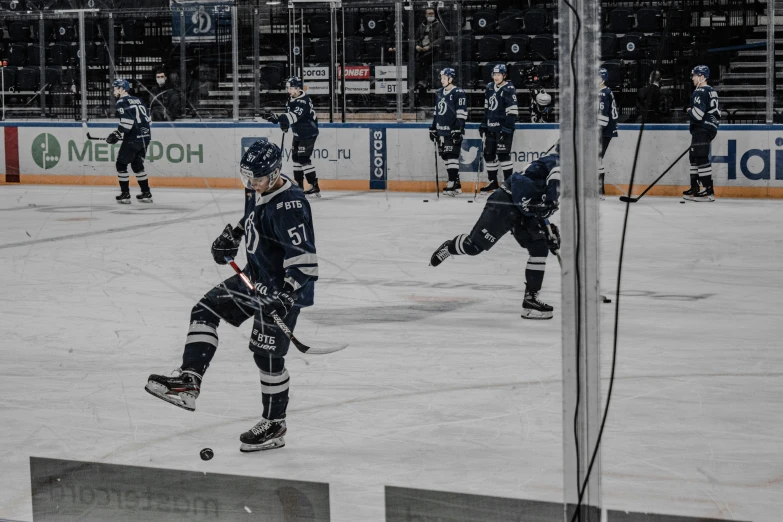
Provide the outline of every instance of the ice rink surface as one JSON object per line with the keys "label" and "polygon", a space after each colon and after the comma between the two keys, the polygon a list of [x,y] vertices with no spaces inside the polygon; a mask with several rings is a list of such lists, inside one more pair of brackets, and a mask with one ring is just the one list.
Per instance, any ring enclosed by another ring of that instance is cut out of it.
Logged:
{"label": "ice rink surface", "polygon": [[[222,324],[218,353],[206,376],[196,412],[190,413],[153,398],[142,389],[149,373],[167,373],[179,365],[191,308],[206,291],[233,272],[212,262],[209,246],[225,225],[241,218],[243,194],[238,190],[155,190],[153,205],[117,206],[113,187],[0,186],[0,359],[0,518],[32,520],[29,456],[328,482],[333,522],[381,522],[384,516],[384,484],[556,502],[562,501],[560,274],[556,259],[550,258],[541,298],[555,307],[555,320],[537,322],[520,319],[526,255],[509,235],[481,257],[450,259],[436,269],[427,266],[430,254],[446,239],[469,231],[484,205],[418,194],[329,192],[312,204],[320,269],[315,306],[302,312],[296,332],[303,341],[341,340],[351,344],[343,352],[319,356],[288,352],[291,392],[285,449],[265,453],[240,454],[238,436],[260,419],[261,401],[257,370],[247,346],[249,323],[238,329]],[[678,204],[677,200],[648,197],[633,206],[625,259],[617,379],[603,449],[603,495],[606,508],[741,520],[776,521],[783,519],[783,359],[781,315],[783,240],[781,229],[783,201],[720,200],[712,204]],[[614,198],[601,203],[602,293],[613,297],[623,205]],[[614,304],[602,306],[604,389],[608,383]],[[200,461],[199,450],[213,447],[215,459]]]}

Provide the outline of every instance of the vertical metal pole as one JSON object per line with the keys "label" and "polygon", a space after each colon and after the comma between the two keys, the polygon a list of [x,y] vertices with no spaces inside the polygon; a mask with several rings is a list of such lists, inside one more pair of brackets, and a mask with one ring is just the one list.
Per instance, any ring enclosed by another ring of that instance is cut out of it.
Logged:
{"label": "vertical metal pole", "polygon": [[180,9],[180,86],[182,99],[181,104],[184,110],[189,105],[189,101],[187,91],[187,81],[186,76],[187,72],[186,65],[186,36],[185,13],[184,7]]}
{"label": "vertical metal pole", "polygon": [[259,60],[260,56],[260,20],[258,8],[255,8],[253,15],[253,66],[254,88],[253,105],[254,103],[254,116],[258,116],[260,112],[260,64]]}
{"label": "vertical metal pole", "polygon": [[[330,69],[329,92],[330,96],[329,109],[329,119],[330,123],[334,122],[335,105],[336,101],[335,91],[337,74],[336,75],[337,69],[336,65],[337,57],[336,34],[337,25],[336,18],[336,10],[334,5],[330,3]],[[344,96],[345,90],[344,82],[341,84],[343,88],[342,91]],[[342,70],[344,73],[344,68]]]}
{"label": "vertical metal pole", "polygon": [[239,58],[238,43],[238,25],[237,6],[235,5],[231,7],[231,14],[232,26],[231,30],[232,38],[232,65],[233,87],[233,121],[239,121],[239,75],[238,62]]}
{"label": "vertical metal pole", "polygon": [[[115,38],[113,13],[109,12],[107,22],[108,30],[108,47],[107,51],[109,60],[109,92],[111,92],[111,83],[116,79],[115,58]],[[114,115],[116,103],[116,100],[114,96],[110,94],[109,97],[109,104],[111,109],[110,114]]]}
{"label": "vertical metal pole", "polygon": [[462,32],[462,6],[461,2],[455,2],[454,8],[456,19],[456,30],[455,32],[457,41],[456,44],[456,55],[457,71],[459,72],[458,81],[460,85],[462,85],[463,89],[468,88],[464,80],[466,76],[466,68],[463,63]]}
{"label": "vertical metal pole", "polygon": [[[596,442],[601,420],[598,254],[599,239],[598,214],[598,42],[600,38],[599,3],[559,1],[559,6],[560,141],[562,180],[561,212],[562,246],[562,270],[563,438],[565,521],[570,520],[578,500],[580,487],[584,482]],[[582,499],[581,522],[598,522],[600,518],[601,498],[601,459],[599,451]]]}
{"label": "vertical metal pole", "polygon": [[293,52],[294,50],[294,44],[292,41],[292,16],[294,16],[294,10],[289,4],[288,15],[288,23],[287,30],[289,49],[289,66],[288,77],[294,76],[295,72],[295,60]]}
{"label": "vertical metal pole", "polygon": [[397,122],[403,122],[403,105],[402,78],[402,11],[403,6],[401,1],[397,1],[395,4],[395,44],[397,51],[395,54],[396,78],[396,116]]}
{"label": "vertical metal pole", "polygon": [[80,61],[81,93],[81,121],[86,122],[88,117],[87,108],[87,82],[86,75],[87,71],[86,64],[86,55],[85,36],[84,32],[85,28],[84,11],[78,11],[79,35]]}
{"label": "vertical metal pole", "polygon": [[[342,70],[345,70],[345,10],[343,5],[341,3],[341,28],[342,26],[341,35],[341,58]],[[343,74],[341,79],[342,105],[341,109],[342,123],[346,123],[346,104],[345,79]]]}
{"label": "vertical metal pole", "polygon": [[775,86],[776,74],[775,61],[776,63],[775,48],[775,28],[776,0],[768,0],[767,5],[767,61],[766,96],[766,123],[769,124],[773,123],[774,115]]}
{"label": "vertical metal pole", "polygon": [[46,110],[45,95],[46,85],[45,50],[46,49],[44,16],[43,11],[41,11],[39,21],[39,50],[40,72],[40,96],[41,116],[45,118]]}
{"label": "vertical metal pole", "polygon": [[[303,7],[300,11],[301,18],[300,33],[300,52],[301,70],[300,75],[303,79],[304,75],[305,60],[304,57],[304,24],[305,26],[304,17],[304,10]],[[334,11],[334,7],[330,5],[331,10]],[[336,23],[332,27],[336,27]]]}
{"label": "vertical metal pole", "polygon": [[[408,63],[407,61],[408,78],[409,109],[414,112],[415,108],[415,94],[416,87],[415,85],[417,80],[416,75],[415,46],[415,17],[413,9],[412,7],[408,12]],[[398,54],[404,52],[401,46],[397,50]]]}

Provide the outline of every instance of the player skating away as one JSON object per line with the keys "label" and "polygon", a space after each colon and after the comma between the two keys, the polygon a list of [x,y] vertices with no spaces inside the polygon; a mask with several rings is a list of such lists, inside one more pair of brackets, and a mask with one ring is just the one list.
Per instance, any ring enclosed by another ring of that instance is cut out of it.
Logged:
{"label": "player skating away", "polygon": [[618,137],[617,129],[618,111],[612,90],[605,84],[608,79],[608,71],[604,68],[600,68],[599,73],[600,80],[599,89],[599,114],[598,118],[601,135],[600,136],[599,163],[599,185],[600,195],[603,200],[605,194],[604,185],[605,177],[604,156],[613,137]]}
{"label": "player skating away", "polygon": [[504,178],[510,177],[513,172],[513,162],[510,155],[518,111],[516,91],[512,83],[506,81],[507,69],[505,64],[498,64],[493,67],[493,82],[487,85],[485,95],[485,116],[480,126],[479,131],[484,141],[484,150],[483,154],[489,183],[481,189],[481,193],[490,193],[498,188],[498,167],[503,170]]}
{"label": "player skating away", "polygon": [[715,200],[714,194],[710,153],[711,141],[716,137],[721,117],[718,94],[712,87],[707,84],[710,74],[710,68],[704,65],[700,65],[693,68],[691,74],[695,89],[691,97],[691,107],[687,107],[685,111],[690,117],[690,131],[692,138],[689,155],[690,163],[690,182],[691,188],[683,193],[683,199],[701,202],[710,202]]}
{"label": "player skating away", "polygon": [[129,177],[127,168],[130,164],[142,192],[135,197],[141,202],[152,203],[152,198],[147,175],[144,169],[144,161],[151,134],[149,113],[143,102],[138,98],[129,94],[130,86],[126,80],[118,79],[113,82],[113,94],[117,100],[116,105],[116,114],[120,120],[118,128],[105,139],[108,144],[113,144],[122,141],[117,157],[116,166],[121,193],[116,199],[120,203],[129,204],[131,201],[129,189]]}
{"label": "player skating away", "polygon": [[311,158],[316,140],[319,134],[317,117],[310,97],[306,94],[303,82],[300,78],[294,76],[288,79],[286,83],[287,90],[290,98],[286,105],[286,112],[279,115],[268,112],[263,115],[264,119],[272,123],[279,124],[284,133],[290,128],[293,133],[292,156],[294,177],[298,185],[303,189],[305,177],[310,187],[304,194],[320,197],[320,191],[315,167],[312,163]]}
{"label": "player skating away", "polygon": [[436,95],[437,100],[433,120],[429,130],[431,140],[437,144],[440,157],[444,160],[448,175],[448,183],[442,194],[454,197],[462,193],[459,175],[459,160],[465,125],[467,118],[466,96],[464,90],[454,85],[456,71],[452,68],[444,68],[440,73],[441,88]]}
{"label": "player skating away", "polygon": [[253,325],[249,348],[260,371],[263,412],[261,421],[240,436],[241,451],[254,451],[284,447],[285,421],[289,390],[289,375],[284,363],[290,341],[269,315],[275,311],[290,330],[294,330],[300,310],[313,304],[314,283],[319,278],[311,210],[308,202],[301,189],[280,174],[282,155],[278,147],[265,140],[258,140],[243,155],[240,167],[243,182],[247,189],[244,216],[235,228],[228,224],[212,246],[212,254],[217,264],[226,264],[225,257],[235,257],[244,235],[248,263],[242,271],[255,283],[256,292],[250,292],[237,273],[212,289],[193,307],[179,374],[175,376],[150,375],[146,390],[157,397],[188,410],[194,410],[204,374],[216,352],[218,341],[217,329],[221,319],[237,327],[253,316]]}
{"label": "player skating away", "polygon": [[[503,185],[489,197],[481,215],[469,234],[463,234],[445,242],[433,253],[429,264],[436,267],[449,257],[459,255],[474,256],[492,248],[509,230],[520,245],[528,250],[529,256],[525,272],[526,286],[522,315],[525,319],[552,319],[553,307],[540,301],[538,295],[543,282],[547,257],[550,250],[554,252],[559,249],[559,232],[554,224],[549,224],[547,220],[558,208],[560,185],[559,154],[553,154],[536,160],[522,173],[515,173],[504,181]],[[547,224],[552,229],[552,236],[546,231]]]}

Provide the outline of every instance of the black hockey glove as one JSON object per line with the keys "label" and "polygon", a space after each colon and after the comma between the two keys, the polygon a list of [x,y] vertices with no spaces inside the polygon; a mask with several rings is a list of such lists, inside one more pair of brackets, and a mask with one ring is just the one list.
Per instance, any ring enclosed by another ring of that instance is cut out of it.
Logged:
{"label": "black hockey glove", "polygon": [[269,122],[273,124],[277,124],[279,120],[279,117],[275,114],[269,111],[267,111],[262,114],[262,118]]}
{"label": "black hockey glove", "polygon": [[691,107],[687,106],[686,105],[683,109],[684,113],[689,115],[690,113]]}
{"label": "black hockey glove", "polygon": [[238,226],[234,228],[228,223],[220,236],[213,242],[211,249],[213,258],[217,264],[223,265],[227,264],[226,257],[234,258],[237,254],[245,230]]}
{"label": "black hockey glove", "polygon": [[460,127],[456,128],[451,130],[451,138],[454,143],[454,144],[458,146],[462,142],[463,138],[464,129]]}
{"label": "black hockey glove", "polygon": [[438,138],[437,131],[435,128],[431,127],[429,129],[429,136],[430,140],[434,143],[436,143]]}
{"label": "black hockey glove", "polygon": [[267,295],[263,294],[258,295],[260,302],[264,305],[263,312],[270,315],[274,311],[281,319],[285,318],[294,306],[294,298],[295,292],[289,284],[284,284],[284,291],[274,291]]}
{"label": "black hockey glove", "polygon": [[117,130],[113,132],[105,139],[106,143],[110,144],[114,144],[122,140],[122,134]]}
{"label": "black hockey glove", "polygon": [[554,214],[558,210],[559,206],[558,202],[552,201],[545,201],[539,204],[529,205],[528,210],[533,213],[536,217],[540,219],[544,219],[548,218]]}
{"label": "black hockey glove", "polygon": [[283,119],[279,119],[279,125],[281,130],[285,133],[289,131],[290,126],[287,118],[281,118]]}
{"label": "black hockey glove", "polygon": [[546,233],[547,246],[549,250],[552,254],[556,254],[560,250],[561,242],[561,238],[559,230],[556,225],[551,223],[547,225],[546,222],[542,222],[542,226],[543,226]]}

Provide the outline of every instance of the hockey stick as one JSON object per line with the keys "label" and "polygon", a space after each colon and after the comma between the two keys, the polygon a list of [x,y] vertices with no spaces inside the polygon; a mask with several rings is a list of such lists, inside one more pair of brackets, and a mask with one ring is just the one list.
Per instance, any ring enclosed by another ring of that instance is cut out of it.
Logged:
{"label": "hockey stick", "polygon": [[[97,137],[91,136],[89,132],[86,135],[86,136],[89,140],[106,141],[107,138],[105,137]],[[122,141],[124,140],[120,140],[118,141]]]}
{"label": "hockey stick", "polygon": [[439,179],[438,156],[438,147],[437,142],[433,142],[434,147],[435,161],[435,166],[436,188],[436,199],[440,200],[439,199],[440,188],[439,185]]}
{"label": "hockey stick", "polygon": [[[322,354],[326,354],[336,352],[344,349],[348,346],[347,344],[325,347],[314,349],[298,340],[293,333],[283,321],[276,312],[272,311],[267,314],[273,319],[275,323],[295,346],[301,353]],[[255,288],[252,282],[246,274],[245,275],[231,257],[225,257],[226,261],[240,277],[247,287],[253,292],[255,292]]]}
{"label": "hockey stick", "polygon": [[479,154],[479,164],[478,168],[476,172],[474,188],[474,197],[472,201],[474,201],[477,199],[478,193],[479,173],[484,171],[484,163],[483,152],[485,144],[485,137],[483,136],[481,137],[482,143],[482,148]]}
{"label": "hockey stick", "polygon": [[689,147],[655,180],[637,197],[632,197],[629,195],[620,197],[619,200],[628,203],[635,203],[645,195],[653,186],[657,184],[659,180],[663,178],[689,151],[691,147]]}

